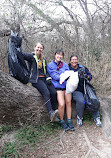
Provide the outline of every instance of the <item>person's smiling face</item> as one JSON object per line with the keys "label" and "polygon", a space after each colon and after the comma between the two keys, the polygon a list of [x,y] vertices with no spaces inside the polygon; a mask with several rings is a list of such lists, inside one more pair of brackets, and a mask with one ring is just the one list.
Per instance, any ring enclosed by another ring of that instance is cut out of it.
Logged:
{"label": "person's smiling face", "polygon": [[77,65],[78,63],[78,58],[75,56],[73,56],[70,61],[71,67],[75,69],[79,66]]}
{"label": "person's smiling face", "polygon": [[38,54],[38,55],[42,53],[43,51],[43,45],[39,43],[38,42],[34,49],[36,54]]}
{"label": "person's smiling face", "polygon": [[60,62],[63,58],[63,53],[61,51],[60,53],[56,53],[55,56],[55,61],[56,63]]}

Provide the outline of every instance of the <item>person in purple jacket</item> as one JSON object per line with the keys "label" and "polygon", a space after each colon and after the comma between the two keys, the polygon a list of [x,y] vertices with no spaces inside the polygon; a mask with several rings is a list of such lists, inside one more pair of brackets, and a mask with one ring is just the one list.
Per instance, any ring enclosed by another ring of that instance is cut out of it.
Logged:
{"label": "person in purple jacket", "polygon": [[[66,94],[66,81],[61,84],[59,83],[60,79],[60,75],[66,71],[70,70],[69,69],[68,65],[64,62],[62,60],[64,56],[64,54],[63,50],[57,50],[55,53],[55,60],[54,60],[48,64],[47,70],[52,79],[52,82],[57,91],[58,110],[59,110],[60,123],[61,125],[65,131],[70,130],[74,131],[75,129],[72,123],[71,118],[71,104],[72,94]],[[67,124],[64,120],[64,117],[65,103],[66,105],[67,122]]]}

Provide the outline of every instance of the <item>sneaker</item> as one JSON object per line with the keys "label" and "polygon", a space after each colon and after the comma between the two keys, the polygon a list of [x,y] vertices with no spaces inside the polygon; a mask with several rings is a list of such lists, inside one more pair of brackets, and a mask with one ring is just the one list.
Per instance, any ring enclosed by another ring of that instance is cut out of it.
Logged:
{"label": "sneaker", "polygon": [[75,129],[71,121],[67,123],[68,126],[71,131],[74,131]]}
{"label": "sneaker", "polygon": [[60,122],[60,120],[57,116],[55,119],[55,122]]}
{"label": "sneaker", "polygon": [[80,118],[77,114],[77,124],[78,126],[82,126],[82,119],[84,118],[80,119]]}
{"label": "sneaker", "polygon": [[67,131],[69,128],[65,122],[65,121],[61,122],[60,123],[60,124],[65,131]]}
{"label": "sneaker", "polygon": [[59,113],[58,109],[56,110],[52,112],[51,111],[50,118],[50,122],[54,122],[57,117]]}
{"label": "sneaker", "polygon": [[96,122],[96,126],[101,127],[102,125],[102,124],[99,117],[97,117],[97,118],[93,120]]}

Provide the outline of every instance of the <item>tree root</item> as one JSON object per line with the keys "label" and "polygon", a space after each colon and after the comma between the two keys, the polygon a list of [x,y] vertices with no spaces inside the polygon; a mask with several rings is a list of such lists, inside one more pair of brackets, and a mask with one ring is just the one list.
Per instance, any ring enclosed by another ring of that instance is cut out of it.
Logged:
{"label": "tree root", "polygon": [[84,158],[87,158],[91,156],[89,156],[92,150],[94,152],[97,153],[97,155],[101,158],[110,158],[107,153],[105,153],[99,150],[93,146],[88,138],[87,134],[84,132],[83,134],[89,148],[89,150],[85,156]]}

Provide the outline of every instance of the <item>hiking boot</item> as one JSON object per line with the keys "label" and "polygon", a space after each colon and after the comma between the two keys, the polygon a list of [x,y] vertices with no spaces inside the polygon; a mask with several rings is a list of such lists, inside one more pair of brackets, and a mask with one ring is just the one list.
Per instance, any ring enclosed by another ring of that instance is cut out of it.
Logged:
{"label": "hiking boot", "polygon": [[58,109],[56,110],[51,112],[50,117],[50,122],[54,122],[57,117],[59,113]]}
{"label": "hiking boot", "polygon": [[102,124],[99,117],[97,117],[97,118],[93,120],[96,122],[96,126],[101,127],[102,125]]}
{"label": "hiking boot", "polygon": [[80,118],[77,114],[77,124],[78,126],[82,126],[82,119],[80,119]]}
{"label": "hiking boot", "polygon": [[65,131],[67,131],[69,128],[65,122],[65,121],[61,122],[60,123],[60,124]]}
{"label": "hiking boot", "polygon": [[71,131],[74,131],[75,129],[71,121],[67,123],[68,126]]}

